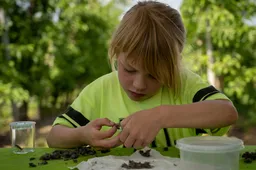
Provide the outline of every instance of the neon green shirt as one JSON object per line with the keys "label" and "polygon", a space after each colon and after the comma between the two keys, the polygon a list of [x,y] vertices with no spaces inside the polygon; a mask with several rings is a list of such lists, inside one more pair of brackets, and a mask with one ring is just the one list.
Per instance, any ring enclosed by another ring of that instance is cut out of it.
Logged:
{"label": "neon green shirt", "polygon": [[[172,93],[171,90],[166,87],[162,87],[157,94],[150,98],[143,101],[134,101],[130,99],[120,85],[116,71],[103,76],[97,79],[85,87],[67,110],[66,112],[56,118],[53,125],[59,124],[71,127],[77,127],[85,125],[91,120],[98,118],[107,118],[115,122],[119,122],[120,118],[124,118],[133,113],[138,111],[155,107],[163,104],[176,105],[187,104],[204,100],[225,99],[230,100],[222,93],[221,93],[204,81],[196,74],[185,68],[180,80],[182,80],[181,91],[179,98],[175,98]],[[160,130],[155,140],[152,144],[152,146],[162,147],[175,145],[177,139],[190,136],[200,135],[203,133],[207,133],[210,135],[223,135],[228,131],[229,127],[221,127],[223,128],[211,129],[179,128],[169,128]],[[103,131],[109,128],[107,127],[103,127]]]}

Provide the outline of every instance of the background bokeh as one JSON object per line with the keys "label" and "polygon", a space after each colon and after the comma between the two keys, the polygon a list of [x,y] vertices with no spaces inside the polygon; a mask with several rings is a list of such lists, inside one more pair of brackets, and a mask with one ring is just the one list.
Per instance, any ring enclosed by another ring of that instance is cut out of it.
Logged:
{"label": "background bokeh", "polygon": [[[10,147],[9,122],[23,120],[33,120],[37,122],[36,146],[41,147],[46,147],[45,138],[55,117],[62,113],[84,87],[98,77],[111,71],[107,58],[108,54],[108,45],[112,34],[125,11],[131,7],[137,1],[121,0],[0,0],[0,111],[0,147]],[[180,11],[187,31],[187,41],[183,55],[184,63],[214,85],[231,99],[239,112],[239,120],[231,129],[227,136],[235,136],[244,140],[245,144],[256,144],[256,48],[256,1],[248,0],[230,0],[226,1],[218,0],[162,0]]]}

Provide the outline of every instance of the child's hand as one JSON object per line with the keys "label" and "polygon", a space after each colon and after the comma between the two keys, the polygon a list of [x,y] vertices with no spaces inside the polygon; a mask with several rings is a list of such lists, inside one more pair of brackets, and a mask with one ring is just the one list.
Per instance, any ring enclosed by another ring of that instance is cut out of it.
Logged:
{"label": "child's hand", "polygon": [[[115,123],[106,118],[98,118],[100,119],[96,119],[90,122],[85,126],[81,127],[81,132],[82,142],[97,148],[112,148],[121,145],[121,143],[119,139],[119,135],[116,136],[112,138],[109,137],[112,137],[114,135],[117,130]],[[107,131],[100,131],[103,126],[106,126],[113,127]],[[106,139],[109,138],[111,139]]]}
{"label": "child's hand", "polygon": [[161,124],[159,123],[160,117],[160,116],[157,111],[153,108],[154,109],[144,110],[140,111],[133,114],[124,119],[121,123],[122,131],[120,134],[120,139],[123,143],[125,147],[129,148],[130,147],[139,148],[144,147],[150,144],[154,139],[161,128]]}

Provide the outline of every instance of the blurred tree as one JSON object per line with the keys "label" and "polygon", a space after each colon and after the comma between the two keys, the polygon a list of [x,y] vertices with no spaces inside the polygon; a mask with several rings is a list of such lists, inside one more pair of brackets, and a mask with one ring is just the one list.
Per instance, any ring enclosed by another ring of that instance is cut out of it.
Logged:
{"label": "blurred tree", "polygon": [[[15,120],[27,120],[27,113],[28,103],[33,96],[38,100],[39,112],[43,111],[41,116],[50,109],[54,112],[56,108],[64,107],[71,102],[77,91],[94,79],[110,71],[107,59],[107,51],[108,41],[122,11],[118,5],[124,2],[111,0],[107,2],[96,0],[92,1],[88,0],[20,0],[6,0],[0,2],[0,22],[2,23],[0,27],[0,34],[2,41],[0,45],[1,52],[0,55],[0,82],[3,86],[2,91],[0,88],[0,94],[3,94],[0,100],[0,107],[3,103],[11,104],[13,111]],[[18,93],[21,96],[17,97]]]}
{"label": "blurred tree", "polygon": [[253,118],[251,123],[256,123],[256,118],[255,114],[256,110],[256,80],[255,76],[256,72],[256,55],[255,51],[256,43],[256,27],[253,25],[248,25],[246,21],[251,19],[256,13],[256,2],[249,0],[232,0],[228,1],[212,0],[201,0],[197,1],[189,0],[183,0],[181,11],[187,31],[187,46],[183,55],[190,55],[187,61],[191,63],[193,67],[192,69],[198,72],[203,73],[205,78],[207,77],[210,83],[214,84],[217,88],[226,93],[233,101],[241,115],[248,118]]}

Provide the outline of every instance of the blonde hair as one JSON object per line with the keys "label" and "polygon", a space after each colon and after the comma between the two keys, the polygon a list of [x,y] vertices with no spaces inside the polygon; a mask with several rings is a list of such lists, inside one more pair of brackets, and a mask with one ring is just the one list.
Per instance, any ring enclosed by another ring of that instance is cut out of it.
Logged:
{"label": "blonde hair", "polygon": [[112,38],[109,50],[109,58],[113,68],[119,54],[123,52],[126,54],[126,59],[142,64],[143,69],[156,78],[161,83],[172,89],[175,95],[179,92],[180,80],[180,70],[181,54],[185,41],[185,29],[180,15],[178,11],[163,3],[152,1],[142,1],[144,2],[139,2],[130,9],[124,16],[120,24]]}

